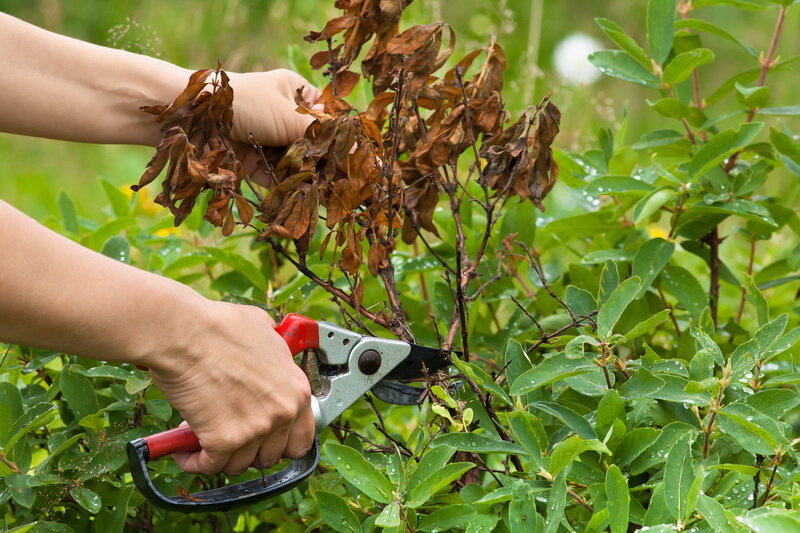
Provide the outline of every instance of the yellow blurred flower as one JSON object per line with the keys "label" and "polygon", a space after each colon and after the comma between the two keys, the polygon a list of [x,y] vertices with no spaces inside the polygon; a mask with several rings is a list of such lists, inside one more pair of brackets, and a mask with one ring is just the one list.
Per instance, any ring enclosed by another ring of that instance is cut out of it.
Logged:
{"label": "yellow blurred flower", "polygon": [[650,224],[647,228],[648,235],[652,238],[661,238],[666,240],[670,240],[669,237],[669,233],[663,228],[655,224]]}

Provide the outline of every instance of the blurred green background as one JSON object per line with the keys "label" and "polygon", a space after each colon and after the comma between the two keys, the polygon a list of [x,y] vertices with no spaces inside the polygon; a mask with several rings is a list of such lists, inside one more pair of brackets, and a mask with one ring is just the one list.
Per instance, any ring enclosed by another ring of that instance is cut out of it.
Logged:
{"label": "blurred green background", "polygon": [[[296,69],[320,86],[326,82],[317,72],[310,73],[305,59],[319,48],[301,40],[309,30],[320,29],[326,20],[338,14],[331,1],[220,0],[216,1],[58,0],[0,0],[0,10],[42,27],[92,42],[148,54],[191,68],[206,68],[221,59],[227,69],[239,71],[288,67]],[[459,0],[416,0],[408,10],[404,26],[442,19],[454,26],[459,39],[456,55],[485,44],[494,33],[507,52],[510,64],[505,97],[513,114],[538,101],[549,90],[563,113],[562,132],[556,142],[561,150],[581,150],[595,142],[595,133],[599,127],[614,127],[621,118],[625,104],[631,113],[630,135],[633,140],[643,132],[659,127],[667,121],[648,109],[643,95],[655,99],[656,93],[605,76],[589,86],[570,85],[555,73],[553,53],[559,42],[575,32],[590,35],[604,48],[614,48],[594,23],[594,17],[611,18],[641,41],[647,0]],[[1,198],[39,219],[57,211],[57,196],[62,189],[75,200],[80,216],[101,218],[97,206],[106,202],[99,180],[104,179],[122,187],[135,183],[153,149],[143,147],[83,145],[0,134]],[[759,50],[766,50],[775,19],[775,10],[748,12],[722,7],[701,8],[692,15],[716,23]],[[734,44],[712,36],[702,35],[717,53],[717,61],[700,70],[701,86],[715,89],[746,61],[755,63]],[[796,104],[789,72],[773,74],[772,105]],[[800,27],[800,10],[792,10],[786,25],[786,36],[778,52],[783,58],[797,54],[796,32]],[[734,108],[732,95],[715,106]],[[4,69],[3,77],[14,73]]]}

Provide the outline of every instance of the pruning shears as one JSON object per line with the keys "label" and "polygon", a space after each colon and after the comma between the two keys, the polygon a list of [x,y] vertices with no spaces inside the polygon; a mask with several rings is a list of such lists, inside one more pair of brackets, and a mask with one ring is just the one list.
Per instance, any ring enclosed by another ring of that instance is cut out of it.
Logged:
{"label": "pruning shears", "polygon": [[[318,321],[296,314],[288,314],[276,329],[286,342],[293,356],[304,352],[303,368],[312,385],[312,409],[318,432],[328,425],[369,390],[382,401],[401,405],[414,405],[421,401],[424,390],[404,383],[421,379],[447,367],[450,362],[448,352],[402,341],[362,335],[327,322]],[[127,451],[133,479],[140,492],[155,505],[172,511],[195,512],[221,511],[248,504],[286,492],[311,475],[318,465],[320,454],[319,440],[315,439],[314,446],[305,457],[291,462],[287,467],[266,477],[195,493],[167,497],[154,485],[147,468],[147,462],[178,452],[198,451],[202,448],[197,437],[187,425],[128,442]]]}

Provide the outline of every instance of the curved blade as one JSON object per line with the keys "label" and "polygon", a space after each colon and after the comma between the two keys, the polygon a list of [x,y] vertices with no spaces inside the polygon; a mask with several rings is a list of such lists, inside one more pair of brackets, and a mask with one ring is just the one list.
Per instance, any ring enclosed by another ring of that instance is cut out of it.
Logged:
{"label": "curved blade", "polygon": [[459,352],[452,350],[444,350],[411,344],[411,351],[404,361],[392,370],[385,378],[393,380],[410,380],[419,379],[443,369],[447,368],[451,364],[450,354],[454,354],[459,355]]}

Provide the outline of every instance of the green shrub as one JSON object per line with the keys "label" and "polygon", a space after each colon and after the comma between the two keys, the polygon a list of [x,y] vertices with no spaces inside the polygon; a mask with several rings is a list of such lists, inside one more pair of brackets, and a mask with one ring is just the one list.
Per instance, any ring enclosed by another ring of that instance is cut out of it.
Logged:
{"label": "green shrub", "polygon": [[[777,58],[774,43],[761,54],[690,9],[713,5],[776,12],[773,43],[787,37],[783,22],[790,3],[761,0],[650,0],[644,48],[608,19],[597,23],[622,50],[597,52],[591,59],[603,72],[642,86],[654,112],[664,116],[664,127],[634,140],[627,138],[629,115],[617,129],[599,131],[597,147],[581,153],[557,152],[562,184],[548,201],[551,212],[539,216],[532,203],[509,200],[487,217],[480,184],[471,180],[464,201],[455,205],[446,193],[432,217],[440,236],[427,235],[427,243],[397,244],[390,263],[406,322],[419,343],[454,342],[472,357],[457,363],[452,380],[430,384],[419,409],[361,400],[323,435],[323,468],[305,484],[275,499],[225,514],[179,515],[152,508],[132,487],[122,447],[128,440],[175,426],[181,419],[141,370],[10,345],[0,357],[0,515],[6,529],[41,531],[330,531],[612,531],[800,531],[796,446],[800,409],[793,346],[800,336],[795,303],[800,225],[794,206],[800,174],[800,148],[788,125],[800,106],[770,101],[768,82],[790,83],[795,58]],[[78,218],[68,197],[59,198],[60,217],[49,224],[91,248],[192,285],[209,296],[241,295],[278,312],[293,311],[354,326],[367,320],[339,311],[325,288],[277,256],[289,247],[276,239],[277,248],[239,238],[221,239],[196,210],[177,230],[148,204],[106,185],[109,202],[104,225]],[[356,305],[391,318],[384,279],[331,269],[339,258],[318,233],[309,243],[303,266],[336,289],[362,291]],[[741,65],[726,65],[728,80],[703,80],[703,66],[713,60],[715,39],[732,41],[743,49]],[[224,482],[185,474],[167,459],[152,466],[169,491]],[[480,251],[488,223],[485,252],[474,277],[460,275]],[[582,202],[577,214],[557,207],[565,198]],[[736,112],[712,112],[734,101]]]}

